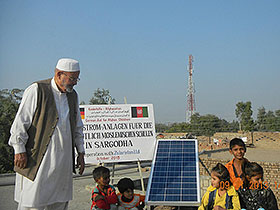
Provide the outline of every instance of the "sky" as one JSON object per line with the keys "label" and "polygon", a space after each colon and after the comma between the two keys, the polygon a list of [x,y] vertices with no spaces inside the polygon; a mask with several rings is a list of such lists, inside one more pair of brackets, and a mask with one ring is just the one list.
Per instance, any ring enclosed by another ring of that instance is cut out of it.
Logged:
{"label": "sky", "polygon": [[118,104],[123,104],[125,96],[128,104],[153,104],[156,122],[161,123],[184,122],[186,118],[188,78],[188,55],[193,54],[193,79],[195,90],[195,100],[196,110],[200,115],[213,114],[229,121],[236,120],[235,113],[236,104],[241,101],[251,101],[254,118],[260,106],[272,111],[280,109],[280,64],[280,0],[196,0],[118,0],[71,0],[50,0],[46,1],[26,0],[0,0],[0,89],[25,88],[33,82],[52,77],[58,58],[69,57],[79,60],[81,69],[80,82],[75,88],[79,94],[80,101],[88,102],[97,88],[108,89]]}

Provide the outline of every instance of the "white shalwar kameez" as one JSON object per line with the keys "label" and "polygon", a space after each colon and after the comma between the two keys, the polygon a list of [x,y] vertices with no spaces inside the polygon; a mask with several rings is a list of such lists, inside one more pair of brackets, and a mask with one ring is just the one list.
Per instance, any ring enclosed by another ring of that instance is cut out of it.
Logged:
{"label": "white shalwar kameez", "polygon": [[[53,78],[51,82],[51,85],[54,97],[59,118],[58,122],[49,144],[45,155],[40,166],[34,182],[19,174],[16,174],[15,195],[15,199],[21,206],[30,207],[39,207],[61,202],[67,202],[72,199],[73,184],[72,175],[72,148],[71,133],[69,117],[69,108],[66,93],[60,92]],[[35,112],[37,101],[37,92],[38,86],[35,82],[25,90],[17,115],[11,129],[11,136],[9,142],[10,145],[14,147],[15,154],[25,152],[25,145],[28,139],[27,131],[31,124],[33,116]],[[80,115],[77,115],[77,126],[75,132],[75,144],[79,152],[84,152],[82,127],[83,125]],[[80,113],[78,109],[76,113]]]}

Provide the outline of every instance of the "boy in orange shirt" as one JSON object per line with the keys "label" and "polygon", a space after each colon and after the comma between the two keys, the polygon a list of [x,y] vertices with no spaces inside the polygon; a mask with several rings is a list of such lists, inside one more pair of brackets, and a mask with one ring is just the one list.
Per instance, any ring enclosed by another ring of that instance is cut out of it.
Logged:
{"label": "boy in orange shirt", "polygon": [[123,178],[118,182],[117,186],[120,193],[118,193],[118,197],[119,203],[118,210],[142,210],[145,204],[144,202],[145,198],[145,196],[144,195],[136,194],[134,192],[134,185],[133,181],[129,178]]}
{"label": "boy in orange shirt", "polygon": [[231,161],[226,164],[225,166],[228,170],[230,174],[230,179],[236,191],[237,190],[243,185],[242,174],[242,166],[244,162],[248,162],[249,161],[245,158],[244,157],[246,152],[246,148],[245,144],[242,139],[238,138],[235,138],[230,141],[230,147],[229,151],[234,157]]}

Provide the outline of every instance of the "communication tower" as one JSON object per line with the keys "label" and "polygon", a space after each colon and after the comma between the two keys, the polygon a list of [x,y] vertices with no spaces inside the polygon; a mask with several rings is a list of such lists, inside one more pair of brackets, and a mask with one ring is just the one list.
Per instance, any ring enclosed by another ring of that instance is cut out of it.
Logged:
{"label": "communication tower", "polygon": [[188,85],[187,102],[186,120],[186,122],[190,122],[191,118],[191,117],[194,113],[195,109],[195,99],[194,94],[195,90],[194,89],[194,85],[192,80],[193,70],[193,66],[192,64],[193,60],[193,56],[191,55],[189,55],[188,69],[189,73],[188,78]]}

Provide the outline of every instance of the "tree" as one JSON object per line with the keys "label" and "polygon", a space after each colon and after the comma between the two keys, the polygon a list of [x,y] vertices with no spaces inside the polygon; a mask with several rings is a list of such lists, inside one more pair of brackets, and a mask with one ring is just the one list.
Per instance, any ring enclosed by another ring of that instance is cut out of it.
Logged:
{"label": "tree", "polygon": [[8,142],[10,135],[10,128],[12,124],[19,106],[20,101],[22,97],[23,90],[19,89],[7,90],[9,89],[4,89],[0,91],[0,173],[12,172],[13,168],[13,151],[12,147],[8,146]]}
{"label": "tree", "polygon": [[276,120],[276,116],[275,116],[273,111],[268,111],[266,114],[265,120],[266,124],[267,131],[276,131],[276,126],[275,122]]}
{"label": "tree", "polygon": [[85,105],[86,104],[83,100],[82,102],[81,100],[80,105]]}
{"label": "tree", "polygon": [[233,120],[233,121],[228,124],[228,129],[225,131],[232,132],[237,132],[239,128],[239,124],[238,121]]}
{"label": "tree", "polygon": [[201,121],[200,119],[201,115],[200,117],[199,113],[194,113],[191,117],[190,124],[191,130],[193,135],[202,135],[200,128]]}
{"label": "tree", "polygon": [[6,89],[0,91],[0,138],[0,142],[7,144],[10,135],[9,131],[10,131],[11,124],[12,124],[18,108],[20,101],[22,97],[23,90],[17,89],[10,90]]}
{"label": "tree", "polygon": [[280,110],[276,110],[275,112],[268,110],[267,113],[264,107],[262,107],[258,109],[258,111],[256,125],[258,131],[272,131],[270,132],[276,131],[280,131]]}
{"label": "tree", "polygon": [[[217,116],[209,114],[206,115],[197,117],[199,116],[198,115],[193,119],[192,117],[191,120],[191,125],[196,128],[197,132],[196,135],[204,135],[209,137],[213,135],[216,132],[221,130],[221,121]],[[194,132],[193,134],[195,134]]]}
{"label": "tree", "polygon": [[276,131],[280,131],[280,110],[276,110],[275,113],[275,119],[276,117],[275,121],[275,125]]}
{"label": "tree", "polygon": [[267,126],[265,120],[266,122],[266,111],[264,107],[262,107],[258,109],[257,120],[256,122],[257,126],[257,130],[260,131],[267,131]]}
{"label": "tree", "polygon": [[92,105],[97,104],[115,104],[115,100],[110,94],[109,90],[103,89],[104,88],[100,89],[98,87],[98,89],[94,91],[93,96],[88,103]]}
{"label": "tree", "polygon": [[190,129],[190,124],[183,122],[181,123],[173,123],[170,128],[169,127],[166,131],[167,133],[171,133],[186,132],[190,132],[191,128]]}
{"label": "tree", "polygon": [[236,105],[235,113],[237,118],[238,118],[240,125],[240,130],[248,131],[252,131],[254,127],[254,122],[252,117],[253,111],[252,112],[251,102],[249,101],[245,103],[243,102],[238,102]]}
{"label": "tree", "polygon": [[157,133],[162,133],[167,131],[169,127],[169,126],[163,123],[156,123],[155,125],[155,129]]}

